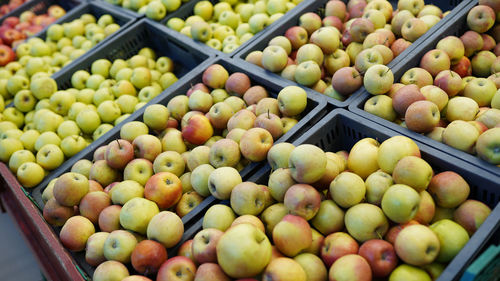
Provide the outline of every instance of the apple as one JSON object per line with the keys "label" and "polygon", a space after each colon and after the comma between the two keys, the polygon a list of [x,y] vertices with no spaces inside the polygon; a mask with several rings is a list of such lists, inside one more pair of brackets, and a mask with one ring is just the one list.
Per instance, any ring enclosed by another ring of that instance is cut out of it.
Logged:
{"label": "apple", "polygon": [[[496,84],[489,79],[483,78],[476,78],[467,83],[464,89],[463,95],[476,101],[479,107],[487,106],[491,104],[491,101],[496,92]],[[478,94],[479,91],[483,94]]]}
{"label": "apple", "polygon": [[496,58],[495,54],[489,51],[481,51],[478,53],[473,57],[471,61],[472,67],[472,73],[476,76],[484,77],[488,77],[491,73],[491,68]]}
{"label": "apple", "polygon": [[341,49],[337,49],[336,51],[331,54],[325,56],[325,60],[323,64],[328,74],[333,75],[335,72],[344,67],[348,67],[350,64],[350,60],[349,56],[345,51]]}
{"label": "apple", "polygon": [[449,171],[439,173],[432,177],[428,189],[429,192],[432,196],[438,206],[446,208],[454,208],[458,206],[464,202],[467,198],[470,192],[470,188],[467,182],[458,174],[454,172]]}
{"label": "apple", "polygon": [[272,72],[280,72],[286,67],[287,63],[288,56],[286,50],[280,46],[271,45],[265,48],[262,53],[262,61],[261,63],[264,68]]}
{"label": "apple", "polygon": [[446,119],[449,121],[454,121],[459,120],[470,121],[474,120],[474,119],[477,114],[479,110],[479,106],[476,101],[470,98],[466,97],[462,97],[458,96],[460,97],[455,97],[449,100],[446,112]]}
{"label": "apple", "polygon": [[216,247],[219,241],[223,234],[223,232],[217,229],[211,228],[203,229],[194,236],[192,248],[193,254],[194,259],[200,264],[207,263],[212,263],[217,261]]}
{"label": "apple", "polygon": [[451,67],[451,70],[455,72],[461,76],[463,78],[472,75],[472,71],[471,62],[466,56],[463,56],[456,64]]}
{"label": "apple", "polygon": [[383,63],[383,58],[381,54],[377,50],[370,48],[371,49],[366,49],[362,51],[356,56],[355,61],[355,67],[359,72],[363,74],[372,66]]}
{"label": "apple", "polygon": [[469,236],[467,232],[463,227],[456,223],[452,221],[447,219],[443,219],[434,223],[429,228],[435,233],[439,240],[440,246],[440,250],[438,255],[435,261],[442,262],[449,262],[456,256],[469,240]]}
{"label": "apple", "polygon": [[405,122],[407,127],[411,130],[420,133],[427,133],[433,130],[437,125],[440,119],[440,114],[438,106],[434,103],[430,101],[425,100],[421,100],[413,103],[407,108],[405,115]]}
{"label": "apple", "polygon": [[[227,123],[227,129],[230,131],[237,128],[248,130],[252,128],[255,121],[256,117],[254,113],[247,109],[243,109],[238,111],[232,116],[231,116]],[[262,99],[259,103],[263,102],[266,99]]]}
{"label": "apple", "polygon": [[69,207],[63,206],[58,203],[55,198],[50,198],[45,204],[43,211],[43,216],[46,221],[50,224],[54,226],[63,226],[66,221],[71,217],[75,215],[75,210],[73,206]]}
{"label": "apple", "polygon": [[233,227],[240,224],[250,224],[254,226],[263,232],[265,232],[265,228],[263,223],[258,217],[251,215],[243,215],[236,218],[231,225],[231,227]]}
{"label": "apple", "polygon": [[235,219],[235,215],[232,209],[228,206],[221,204],[217,204],[210,207],[206,212],[203,218],[203,229],[212,228],[218,229],[222,231],[226,231],[231,225]]}
{"label": "apple", "polygon": [[349,29],[349,33],[351,36],[353,41],[359,43],[363,43],[363,42],[368,34],[372,33],[375,29],[374,25],[369,19],[365,18],[359,18],[354,20],[351,24]]}
{"label": "apple", "polygon": [[384,172],[392,174],[394,168],[399,160],[406,156],[415,156],[420,157],[420,151],[417,145],[409,138],[402,136],[396,136],[385,140],[387,141],[382,142],[379,148],[378,161],[379,166]]}
{"label": "apple", "polygon": [[369,176],[365,181],[366,191],[366,199],[368,203],[374,204],[380,206],[383,195],[389,187],[393,185],[393,181],[392,176],[382,171],[376,171]]}
{"label": "apple", "polygon": [[404,73],[400,80],[404,85],[414,84],[421,88],[427,85],[432,85],[433,81],[432,75],[426,70],[422,68],[416,67],[410,69]]}
{"label": "apple", "polygon": [[335,202],[335,203],[344,208],[348,208],[353,206],[361,202],[364,197],[366,192],[366,188],[363,180],[361,177],[354,173],[344,171],[341,173],[331,182],[329,190],[332,198]]}
{"label": "apple", "polygon": [[302,253],[295,257],[294,259],[302,268],[305,272],[307,279],[311,281],[316,281],[327,280],[327,270],[321,259],[315,255],[310,253]]}
{"label": "apple", "polygon": [[379,238],[385,235],[389,227],[387,220],[382,209],[374,205],[365,203],[354,205],[354,206],[348,209],[345,215],[345,224],[349,234],[359,242],[363,242],[367,240]]}
{"label": "apple", "polygon": [[72,251],[76,252],[84,250],[88,239],[91,235],[95,233],[95,229],[93,224],[86,218],[82,216],[73,216],[66,221],[63,226],[59,234],[59,237],[64,247]]}
{"label": "apple", "polygon": [[65,173],[58,178],[54,185],[53,193],[55,198],[60,205],[64,206],[71,207],[79,204],[83,197],[88,193],[89,185],[88,181],[86,177],[80,174],[74,173]]}
{"label": "apple", "polygon": [[306,144],[300,145],[293,149],[290,154],[289,161],[289,165],[291,173],[293,179],[300,183],[312,183],[318,181],[323,175],[326,169],[326,162],[327,162],[325,153],[319,148],[313,145]]}
{"label": "apple", "polygon": [[464,45],[460,39],[461,38],[459,38],[455,36],[447,36],[439,41],[436,46],[436,49],[442,50],[448,54],[450,60],[452,65],[456,64],[464,55],[465,49]]}
{"label": "apple", "polygon": [[418,18],[409,18],[403,25],[401,29],[401,33],[404,39],[409,40],[407,41],[413,42],[420,38],[423,34],[427,32],[428,28],[427,24],[422,20]]}
{"label": "apple", "polygon": [[382,210],[383,210],[385,215],[394,222],[401,223],[407,222],[415,217],[420,203],[420,197],[418,193],[414,189],[409,186],[402,184],[395,184],[387,189],[383,196],[381,203]]}
{"label": "apple", "polygon": [[357,254],[359,247],[358,243],[348,234],[343,232],[337,232],[326,236],[321,247],[321,258],[328,268],[337,260],[343,256],[350,254]]}
{"label": "apple", "polygon": [[192,246],[193,240],[191,239],[185,242],[180,246],[177,254],[180,256],[186,257],[195,262],[193,257],[192,254]]}
{"label": "apple", "polygon": [[208,185],[208,179],[210,174],[215,170],[211,165],[207,164],[204,164],[197,166],[192,172],[190,176],[190,181],[191,185],[194,190],[195,191],[202,196],[207,197],[210,195],[210,191]]}
{"label": "apple", "polygon": [[218,263],[226,274],[233,278],[246,278],[254,276],[263,271],[270,261],[272,251],[270,242],[263,232],[251,225],[247,224],[240,224],[227,230],[220,238],[216,248]]}
{"label": "apple", "polygon": [[479,136],[479,132],[474,125],[464,121],[460,120],[455,120],[448,125],[445,129],[442,134],[442,142],[454,148],[470,153],[472,153],[475,147],[475,144]]}
{"label": "apple", "polygon": [[385,95],[377,95],[370,98],[366,101],[364,106],[364,110],[370,113],[389,121],[393,121],[397,118],[396,113],[393,107],[392,98]]}
{"label": "apple", "polygon": [[147,182],[144,189],[144,194],[145,198],[150,200],[156,203],[160,209],[166,209],[172,206],[177,203],[180,199],[182,195],[182,187],[180,179],[174,174],[169,172],[159,172],[150,178]]}
{"label": "apple", "polygon": [[424,191],[420,192],[420,199],[421,197],[419,208],[418,206],[418,211],[414,219],[415,220],[420,223],[425,224],[429,224],[433,218],[435,214],[435,208],[436,208],[434,200],[433,200],[431,195],[426,191]]}
{"label": "apple", "polygon": [[173,280],[177,281],[186,280],[194,280],[196,272],[196,266],[193,261],[186,257],[182,256],[177,256],[167,260],[167,261],[163,263],[158,271],[157,278],[156,280],[161,281]]}
{"label": "apple", "polygon": [[332,84],[333,88],[341,94],[347,96],[353,93],[361,87],[363,81],[362,77],[356,69],[352,67],[343,67],[335,72],[332,78]]}
{"label": "apple", "polygon": [[441,71],[450,69],[451,62],[448,54],[445,50],[439,49],[435,49],[427,52],[422,58],[420,63],[420,67],[428,71],[432,76],[436,76]]}
{"label": "apple", "polygon": [[159,213],[158,206],[152,201],[142,198],[138,198],[136,197],[126,202],[123,206],[120,212],[120,223],[123,228],[137,232],[141,234],[145,234],[148,227],[149,222],[155,215]]}
{"label": "apple", "polygon": [[219,265],[215,263],[204,263],[200,265],[196,271],[195,280],[206,281],[214,281],[218,280],[223,281],[230,281],[229,277],[225,274]]}
{"label": "apple", "polygon": [[243,98],[247,105],[257,104],[261,99],[269,97],[267,91],[264,87],[260,86],[256,85],[258,86],[253,86],[248,89],[243,95]]}
{"label": "apple", "polygon": [[347,281],[348,280],[359,281],[372,280],[372,274],[371,269],[369,264],[362,256],[355,254],[350,254],[342,257],[336,260],[331,267],[329,271],[329,280]]}
{"label": "apple", "polygon": [[305,271],[299,263],[293,259],[284,257],[278,257],[280,258],[273,259],[268,265],[263,273],[263,280],[268,281],[275,279],[280,280],[287,280],[289,276],[293,276],[294,280],[306,280],[307,276]]}
{"label": "apple", "polygon": [[178,152],[174,151],[166,151],[159,154],[155,159],[153,165],[153,169],[156,173],[165,172],[169,172],[179,177],[184,173],[185,169],[185,163],[182,157]]}
{"label": "apple", "polygon": [[479,136],[476,143],[476,150],[479,157],[484,160],[488,162],[496,165],[500,164],[500,158],[496,152],[497,143],[495,144],[497,137],[500,133],[500,129],[497,124],[497,127],[488,130]]}
{"label": "apple", "polygon": [[241,177],[236,169],[231,167],[220,167],[211,172],[208,178],[208,188],[211,194],[215,197],[222,200],[229,199],[232,191],[234,187],[242,182]]}
{"label": "apple", "polygon": [[198,206],[204,199],[204,198],[194,191],[190,190],[183,194],[181,198],[176,206],[176,213],[182,218]]}
{"label": "apple", "polygon": [[453,219],[459,224],[468,232],[469,236],[472,236],[491,213],[491,209],[486,205],[480,201],[469,199],[464,202],[455,210],[453,215]]}
{"label": "apple", "polygon": [[116,261],[110,260],[112,261],[106,261],[100,264],[95,270],[93,275],[92,280],[98,281],[113,280],[123,280],[129,276],[129,272],[127,268],[123,263]]}
{"label": "apple", "polygon": [[106,232],[97,232],[90,236],[87,241],[85,252],[85,261],[92,266],[97,266],[102,263],[106,261],[103,251],[105,241],[110,234]]}
{"label": "apple", "polygon": [[267,130],[260,128],[251,128],[244,133],[239,143],[240,147],[241,153],[244,157],[251,161],[256,162],[266,159],[267,153],[271,147],[273,143],[273,138],[271,134]]}
{"label": "apple", "polygon": [[212,88],[217,89],[223,88],[229,76],[229,75],[226,69],[222,66],[218,64],[214,64],[210,66],[204,71],[202,78],[203,83],[208,86]]}
{"label": "apple", "polygon": [[421,266],[432,263],[438,255],[440,251],[440,241],[436,235],[429,227],[422,225],[413,225],[405,228],[398,235],[395,242],[395,250],[399,257],[405,262],[412,265]]}
{"label": "apple", "polygon": [[101,231],[110,232],[120,229],[119,217],[120,213],[122,207],[119,205],[112,205],[105,208],[100,212],[98,220],[98,224]]}
{"label": "apple", "polygon": [[295,256],[301,251],[307,248],[311,245],[312,241],[312,236],[311,229],[309,225],[306,220],[301,217],[289,214],[284,217],[273,229],[273,240],[277,248],[284,254],[291,257]]}
{"label": "apple", "polygon": [[302,88],[294,86],[287,86],[280,91],[277,98],[279,110],[285,117],[289,117],[298,115],[302,113],[305,109],[307,105],[307,94]]}
{"label": "apple", "polygon": [[321,201],[320,195],[312,186],[305,184],[296,184],[289,187],[285,194],[284,199],[284,203],[290,214],[300,216],[305,219],[309,220],[313,218],[319,210]]}
{"label": "apple", "polygon": [[81,215],[89,219],[92,223],[96,224],[98,221],[98,217],[102,210],[111,205],[111,201],[110,197],[107,193],[100,191],[95,192],[91,192],[86,194],[81,200],[79,204],[79,208],[78,208],[80,215]]}
{"label": "apple", "polygon": [[425,270],[422,269],[418,267],[413,266],[406,264],[401,264],[390,274],[389,279],[392,280],[396,281],[411,280],[415,280],[430,281],[432,280]]}
{"label": "apple", "polygon": [[113,203],[115,204],[119,204],[123,205],[130,200],[134,198],[142,198],[144,195],[144,187],[138,183],[132,180],[125,180],[116,184],[107,192],[110,196]]}
{"label": "apple", "polygon": [[370,265],[372,272],[374,277],[385,277],[389,275],[394,269],[398,263],[398,259],[395,251],[393,246],[386,241],[379,239],[373,239],[367,241],[360,246],[359,251],[359,255],[366,259]]}
{"label": "apple", "polygon": [[168,211],[162,211],[151,218],[147,227],[147,235],[148,239],[156,241],[160,243],[166,248],[170,248],[177,244],[181,239],[184,232],[184,226],[182,221],[179,216],[172,212]]}
{"label": "apple", "polygon": [[374,95],[383,94],[388,92],[392,86],[394,79],[392,71],[386,66],[382,65],[374,65],[367,70],[364,76],[363,80],[366,90],[370,93]]}
{"label": "apple", "polygon": [[464,55],[468,57],[481,50],[482,50],[484,42],[483,39],[480,34],[474,31],[470,30],[464,33],[460,38],[464,46],[465,50]]}
{"label": "apple", "polygon": [[[233,187],[230,197],[230,201],[231,207],[235,212],[236,214],[241,215],[249,214],[253,215],[257,215],[263,211],[265,207],[265,198],[266,194],[259,186],[251,182],[243,182]],[[253,200],[249,200],[249,198],[253,198]]]}
{"label": "apple", "polygon": [[118,169],[123,169],[134,157],[134,149],[131,143],[127,141],[122,139],[117,140],[112,142],[107,145],[106,148],[105,158],[108,164],[111,168]]}
{"label": "apple", "polygon": [[407,110],[412,103],[419,101],[426,99],[425,98],[420,91],[418,86],[414,84],[409,84],[411,85],[406,85],[402,87],[394,93],[393,100],[393,106],[396,112],[401,116],[405,116]]}
{"label": "apple", "polygon": [[418,157],[414,156],[407,156],[399,160],[394,168],[392,176],[395,183],[400,184],[404,184],[409,186],[413,188],[418,192],[425,190],[429,184],[433,175],[433,171],[431,166],[424,160]]}
{"label": "apple", "polygon": [[484,5],[478,5],[470,10],[467,16],[467,24],[470,29],[479,33],[483,33],[487,31],[494,25],[495,21],[495,11],[488,6]]}

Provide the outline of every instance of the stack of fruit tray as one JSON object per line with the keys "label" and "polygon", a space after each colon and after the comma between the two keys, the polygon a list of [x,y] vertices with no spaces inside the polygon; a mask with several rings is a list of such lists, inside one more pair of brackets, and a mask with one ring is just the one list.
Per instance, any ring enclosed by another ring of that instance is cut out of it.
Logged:
{"label": "stack of fruit tray", "polygon": [[[60,88],[70,87],[72,74],[78,70],[84,69],[89,70],[93,61],[103,58],[111,60],[119,58],[127,59],[143,47],[148,46],[158,51],[158,55],[164,55],[174,58],[179,76],[183,76],[180,80],[150,102],[149,104],[167,104],[169,100],[178,95],[184,94],[194,85],[202,81],[202,74],[207,67],[213,64],[221,64],[229,73],[240,72],[247,74],[255,85],[261,85],[269,91],[270,96],[275,97],[284,86],[282,82],[252,73],[238,66],[231,63],[229,59],[221,58],[211,58],[209,54],[204,54],[197,51],[196,47],[184,42],[184,38],[175,36],[174,32],[164,29],[159,23],[143,18],[126,31],[114,37],[107,43],[91,52],[77,65],[73,65],[64,72],[59,72],[53,76]],[[71,170],[72,165],[80,159],[91,159],[97,148],[119,138],[121,125],[131,121],[142,121],[144,109],[148,106],[144,106],[105,134],[79,153],[66,161],[56,170],[52,172],[37,186],[29,190],[28,196],[41,211],[44,205],[42,198],[42,192],[51,180]],[[292,141],[302,132],[312,127],[320,118],[326,114],[326,100],[321,96],[309,96],[307,102],[307,106],[299,122],[276,142]],[[193,218],[203,212],[218,201],[213,197],[208,197],[204,202],[187,215],[181,218],[187,229],[192,222],[194,222]],[[92,276],[94,269],[85,262],[84,253],[72,254],[84,276]],[[245,180],[254,171],[263,165],[258,163],[252,163],[243,169],[240,173]],[[57,247],[61,247],[59,240],[57,239],[48,243],[54,247],[53,243],[57,243]],[[22,189],[17,182],[13,189]],[[52,228],[54,232],[59,232],[60,228]],[[4,175],[4,178],[8,178],[12,175]],[[48,226],[45,221],[44,229]],[[40,230],[36,233],[45,233]],[[180,58],[183,61],[175,61]],[[57,237],[53,233],[51,237]]]}
{"label": "stack of fruit tray", "polygon": [[[23,12],[27,11],[31,11],[38,15],[40,14],[47,13],[47,9],[52,5],[58,5],[62,7],[67,13],[53,23],[61,23],[66,21],[65,19],[76,10],[77,7],[83,6],[84,1],[78,0],[32,0],[25,3],[1,18],[0,19],[0,26],[6,18],[11,17],[19,17]],[[39,37],[46,32],[48,26],[41,31],[33,36]]]}
{"label": "stack of fruit tray", "polygon": [[[246,46],[255,41],[260,41],[262,36],[266,30],[275,28],[281,26],[285,23],[286,19],[290,17],[294,17],[311,4],[317,1],[315,0],[304,0],[290,11],[285,13],[285,15],[253,36],[251,39],[242,44],[232,52],[227,54],[220,51],[212,48],[201,42],[192,39],[187,37],[184,38],[191,40],[196,43],[198,47],[204,49],[211,50],[215,52],[219,55],[232,57],[236,54]],[[172,13],[167,15],[161,22],[163,25],[167,25],[168,20],[174,17],[180,18],[184,20],[193,15],[193,10],[196,4],[202,0],[192,0],[187,3],[182,5],[178,10]],[[223,1],[215,0],[210,0],[214,5]]]}
{"label": "stack of fruit tray", "polygon": [[[435,148],[448,154],[453,155],[487,171],[498,176],[500,175],[500,168],[485,161],[476,156],[459,150],[440,142],[434,140],[424,135],[414,132],[399,125],[364,111],[365,103],[372,95],[363,87],[359,90],[363,92],[349,105],[349,111],[359,115],[391,129],[401,134],[423,143],[430,145]],[[448,36],[455,36],[459,37],[469,30],[467,26],[467,15],[472,8],[478,5],[478,0],[470,1],[466,6],[461,9],[435,33],[431,36],[422,44],[417,48],[412,50],[410,54],[400,61],[392,69],[394,76],[394,83],[398,82],[406,71],[414,67],[419,67],[422,57],[429,51],[436,48],[437,43],[442,39]]]}
{"label": "stack of fruit tray", "polygon": [[[495,236],[500,229],[500,191],[499,187],[500,177],[486,173],[480,169],[432,148],[424,144],[416,142],[420,150],[422,159],[429,163],[436,172],[451,171],[458,173],[470,184],[470,192],[469,199],[474,199],[484,203],[492,209],[491,213],[478,230],[471,236],[469,241],[448,265],[437,280],[442,281],[458,280],[463,272],[485,248],[499,238]],[[385,140],[399,134],[343,109],[336,109],[328,114],[312,128],[292,143],[296,146],[303,144],[312,144],[321,148],[326,152],[334,152],[342,150],[349,151],[360,140],[364,138],[373,138],[381,143]],[[254,174],[247,180],[259,184],[267,185],[271,169],[267,163],[265,166]],[[197,216],[198,220],[191,228],[186,230],[180,244],[192,239],[202,228],[204,214],[202,213]],[[176,254],[177,247],[171,250]],[[230,205],[226,200],[222,204]]]}
{"label": "stack of fruit tray", "polygon": [[[324,15],[325,4],[330,0],[320,0],[316,1],[311,1],[311,4],[287,17],[286,20],[277,25],[272,26],[264,31],[257,40],[253,40],[238,50],[233,57],[243,63],[247,63],[245,59],[247,55],[254,51],[261,51],[265,49],[270,41],[275,37],[284,35],[287,30],[299,23],[299,18],[304,14],[310,12],[314,12],[321,16]],[[427,38],[436,33],[450,18],[455,13],[463,9],[470,0],[460,1],[462,0],[440,1],[432,0],[428,1],[426,0],[425,4],[431,4],[440,8],[443,12],[447,10],[451,11],[450,15],[443,18],[423,35],[413,43],[402,53],[391,61],[388,65],[389,68],[394,68],[400,61],[409,56],[412,51],[418,49],[419,45],[427,40]],[[348,107],[358,96],[362,94],[362,89],[359,90],[350,95],[346,100],[342,101],[328,97],[327,102],[337,107]],[[249,66],[257,71],[263,72],[267,75],[279,78],[284,80],[291,85],[298,85],[297,83],[283,78],[279,75],[263,69],[253,64]],[[397,7],[397,1],[391,0],[390,2],[396,10]],[[305,88],[309,93],[314,93],[318,94],[318,92],[306,87]]]}

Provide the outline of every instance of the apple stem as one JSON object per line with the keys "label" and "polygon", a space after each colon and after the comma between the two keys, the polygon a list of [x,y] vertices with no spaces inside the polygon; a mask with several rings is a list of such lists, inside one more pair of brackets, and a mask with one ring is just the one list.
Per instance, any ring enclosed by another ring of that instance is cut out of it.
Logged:
{"label": "apple stem", "polygon": [[385,71],[384,75],[388,73],[390,70],[390,68],[388,68],[386,72]]}
{"label": "apple stem", "polygon": [[123,149],[122,148],[120,143],[117,138],[116,142],[117,141],[119,149]]}
{"label": "apple stem", "polygon": [[270,119],[270,110],[268,108],[267,112],[268,116],[268,119]]}
{"label": "apple stem", "polygon": [[377,231],[374,232],[377,234],[377,235],[379,239],[383,239],[382,235]]}

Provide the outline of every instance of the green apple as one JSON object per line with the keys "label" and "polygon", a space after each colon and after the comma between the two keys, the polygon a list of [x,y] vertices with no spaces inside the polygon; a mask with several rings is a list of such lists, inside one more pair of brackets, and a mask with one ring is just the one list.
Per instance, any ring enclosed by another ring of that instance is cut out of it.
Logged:
{"label": "green apple", "polygon": [[149,223],[152,218],[159,213],[158,206],[152,201],[142,198],[133,198],[124,204],[120,213],[120,224],[126,229],[131,230],[137,232],[141,234],[145,234]]}
{"label": "green apple", "polygon": [[381,205],[384,212],[387,217],[393,221],[399,223],[403,223],[407,222],[413,218],[417,213],[420,202],[420,198],[419,193],[409,186],[402,184],[395,184],[387,189],[382,198]]}
{"label": "green apple", "polygon": [[230,227],[233,222],[235,218],[235,214],[231,208],[225,205],[220,204],[216,204],[208,209],[205,214],[203,218],[203,229],[212,228],[218,229],[222,231],[226,231]]}
{"label": "green apple", "polygon": [[467,232],[463,227],[456,223],[452,221],[447,219],[443,219],[434,223],[430,226],[431,230],[436,234],[439,240],[440,244],[440,249],[439,254],[436,259],[436,261],[441,262],[449,262],[456,256],[469,240],[469,236]]}

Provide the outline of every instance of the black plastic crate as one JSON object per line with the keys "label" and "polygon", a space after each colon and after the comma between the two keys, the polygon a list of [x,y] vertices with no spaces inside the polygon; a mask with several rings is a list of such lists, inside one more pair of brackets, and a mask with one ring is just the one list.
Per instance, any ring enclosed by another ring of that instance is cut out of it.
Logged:
{"label": "black plastic crate", "polygon": [[[201,42],[197,41],[177,32],[180,36],[192,41],[201,49],[205,49],[210,50],[220,56],[227,56],[232,57],[252,42],[257,40],[260,41],[261,36],[264,34],[265,30],[272,29],[279,26],[283,25],[289,17],[293,17],[300,11],[310,3],[316,2],[316,0],[304,0],[294,8],[279,19],[270,25],[265,28],[264,30],[259,32],[232,52],[228,54],[224,53],[223,52],[212,48]],[[192,0],[187,3],[183,4],[178,10],[172,13],[167,15],[160,23],[165,26],[169,19],[175,17],[180,18],[184,20],[190,16],[194,15],[193,10],[195,5],[202,0]],[[212,3],[215,4],[222,1],[218,0],[208,0]]]}
{"label": "black plastic crate", "polygon": [[[157,103],[170,94],[171,94],[176,85],[181,84],[191,80],[194,74],[189,72],[199,66],[206,65],[202,63],[213,56],[200,52],[193,46],[187,44],[182,40],[169,33],[159,30],[158,23],[153,22],[143,19],[136,23],[125,32],[119,34],[104,44],[97,48],[92,50],[80,60],[65,67],[65,71],[59,71],[52,76],[56,82],[59,89],[64,89],[71,88],[71,78],[74,73],[79,70],[85,70],[89,71],[93,62],[99,59],[105,58],[110,60],[114,60],[119,58],[126,59],[136,54],[142,47],[152,47],[158,54],[167,56],[172,58],[175,64],[174,72],[180,80],[174,84],[148,104]],[[72,157],[68,159],[57,169],[53,171],[36,187],[29,191],[35,194],[42,189],[54,178],[70,170],[73,164],[86,156],[91,159],[93,151],[98,147],[108,143],[104,140],[112,140],[112,136],[119,135],[119,129],[124,123],[141,118],[144,108],[131,115],[130,117],[103,136]],[[42,203],[39,197],[36,203]]]}
{"label": "black plastic crate", "polygon": [[[494,233],[500,226],[500,177],[483,171],[478,168],[455,157],[446,154],[417,141],[423,159],[427,161],[437,172],[444,171],[453,171],[461,175],[469,184],[471,188],[469,198],[478,200],[488,205],[493,210],[490,215],[470,239],[464,247],[446,268],[438,280],[441,281],[456,280],[479,253],[480,249],[487,244],[488,239],[494,237]],[[294,146],[305,143],[317,145],[326,151],[350,150],[355,143],[363,138],[368,137],[374,138],[381,142],[393,136],[400,134],[363,118],[341,108],[330,113],[313,128],[294,142]],[[262,174],[267,176],[271,169],[267,165],[267,169],[263,169],[256,174],[257,179]]]}
{"label": "black plastic crate", "polygon": [[[303,87],[309,93],[322,94],[310,88],[284,78],[277,74],[245,61],[246,56],[253,51],[264,50],[268,44],[274,37],[284,35],[287,29],[298,24],[300,16],[309,12],[315,12],[321,15],[324,13],[324,7],[329,0],[317,0],[315,1],[310,1],[309,5],[303,6],[292,14],[285,16],[287,18],[278,25],[274,25],[267,29],[256,39],[247,44],[237,51],[233,58],[245,64],[254,71],[258,71],[275,78],[284,80],[290,85],[295,85]],[[414,42],[402,53],[391,61],[387,66],[394,70],[398,63],[408,57],[411,57],[410,53],[419,48],[420,44],[426,42],[433,34],[437,33],[446,22],[467,5],[472,0],[425,0],[425,4],[432,4],[437,6],[445,12],[447,10],[452,10],[451,13],[435,25],[427,32]],[[364,92],[362,87],[344,101],[337,100],[333,98],[327,97],[328,103],[337,107],[348,107],[359,96]],[[393,7],[397,7],[397,0],[389,0]],[[342,1],[347,2],[347,0]]]}
{"label": "black plastic crate", "polygon": [[[27,1],[17,8],[8,13],[0,18],[0,25],[8,17],[14,16],[18,17],[25,11],[29,10],[33,12],[38,15],[41,14],[46,13],[48,8],[52,5],[56,4],[60,6],[68,13],[69,11],[82,3],[85,3],[85,0],[31,0]],[[0,4],[4,4],[8,3],[8,0],[4,0]]]}
{"label": "black plastic crate", "polygon": [[[260,85],[269,90],[270,95],[276,97],[278,92],[285,86],[268,80],[264,77],[254,74],[242,68],[231,63],[229,59],[219,58],[213,58],[201,63],[197,69],[186,75],[164,92],[152,100],[149,104],[162,104],[166,105],[172,98],[180,94],[185,94],[190,87],[195,84],[201,82],[202,74],[207,67],[215,63],[221,64],[229,73],[242,72],[247,74],[255,85]],[[128,122],[136,120],[142,121],[142,116],[146,106],[144,106],[118,125],[73,157],[69,159],[56,170],[47,176],[41,184],[32,189],[32,200],[41,211],[43,208],[42,193],[49,181],[71,170],[72,165],[81,159],[87,159],[92,160],[94,151],[100,146],[108,144],[112,140],[120,138],[120,130],[122,125]],[[292,141],[297,137],[300,132],[303,132],[314,126],[326,113],[326,101],[323,99],[317,99],[308,97],[308,104],[302,118],[297,125],[281,137],[278,141]],[[185,228],[185,233],[183,237],[190,237],[187,230],[191,229],[191,225],[197,223],[196,218],[205,213],[207,209],[218,201],[212,195],[206,199],[192,211],[182,218]],[[76,264],[82,271],[82,275],[92,276],[95,269],[85,262],[85,252],[78,253],[71,253],[75,260]],[[262,163],[253,163],[243,169],[240,173],[243,179],[247,179],[255,170],[261,167]],[[176,251],[183,241],[182,239],[179,244],[168,251],[170,257]],[[132,28],[133,29],[143,25],[148,26],[152,24],[141,19],[141,22]],[[52,227],[55,232],[59,233],[61,227]],[[129,33],[123,33],[121,37],[127,38]],[[112,42],[122,42],[119,37]],[[184,58],[185,56],[179,56],[176,58]]]}
{"label": "black plastic crate", "polygon": [[[394,123],[364,111],[365,102],[373,96],[362,87],[362,94],[349,106],[349,110],[355,113],[418,141],[432,146],[439,150],[448,154],[456,156],[467,162],[483,169],[500,177],[500,168],[489,163],[481,159],[477,156],[459,150],[440,142],[431,139],[425,136],[400,126]],[[473,0],[464,7],[452,18],[437,32],[428,37],[427,40],[402,60],[392,69],[394,76],[394,82],[399,81],[402,75],[410,68],[419,66],[420,61],[424,54],[430,50],[434,49],[440,39],[452,35],[459,36],[468,30],[466,22],[467,15],[470,9],[478,4],[478,0]]]}

